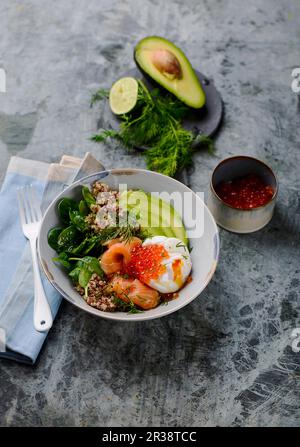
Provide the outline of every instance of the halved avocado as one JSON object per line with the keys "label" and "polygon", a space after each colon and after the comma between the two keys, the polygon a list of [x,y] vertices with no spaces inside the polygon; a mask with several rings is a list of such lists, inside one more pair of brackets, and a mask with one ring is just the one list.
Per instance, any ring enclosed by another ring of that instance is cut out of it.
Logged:
{"label": "halved avocado", "polygon": [[149,76],[163,87],[173,94],[184,103],[189,106],[197,109],[203,107],[205,103],[205,94],[199,81],[189,61],[183,52],[171,42],[164,38],[157,36],[149,36],[139,41],[134,50],[134,59],[139,69],[145,74]]}
{"label": "halved avocado", "polygon": [[188,244],[188,240],[185,228],[180,215],[173,207],[171,204],[166,202],[160,198],[141,190],[127,191],[128,190],[121,192],[120,203],[121,207],[129,212],[133,212],[135,216],[138,216],[138,221],[142,228],[147,230],[152,235],[150,236],[161,235],[168,237],[175,237],[181,240],[186,244]]}

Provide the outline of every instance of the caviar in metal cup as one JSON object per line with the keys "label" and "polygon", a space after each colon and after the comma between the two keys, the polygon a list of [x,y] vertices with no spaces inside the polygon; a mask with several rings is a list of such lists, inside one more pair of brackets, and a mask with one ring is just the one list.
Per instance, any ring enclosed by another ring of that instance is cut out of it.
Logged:
{"label": "caviar in metal cup", "polygon": [[255,158],[248,156],[236,156],[225,159],[218,164],[212,173],[208,201],[208,206],[214,217],[218,225],[229,231],[239,233],[250,233],[261,229],[267,225],[273,216],[278,189],[278,181],[272,169],[265,163]]}

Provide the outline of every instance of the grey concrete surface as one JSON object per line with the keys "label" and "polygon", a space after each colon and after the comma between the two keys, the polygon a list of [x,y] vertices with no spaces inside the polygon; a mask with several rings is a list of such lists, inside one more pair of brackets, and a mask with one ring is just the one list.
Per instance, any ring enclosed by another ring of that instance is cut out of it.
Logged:
{"label": "grey concrete surface", "polygon": [[64,153],[81,156],[88,150],[102,159],[108,168],[128,166],[144,167],[144,161],[136,154],[128,155],[114,145],[105,149],[87,140],[101,122],[101,106],[89,109],[90,93],[99,86],[108,86],[123,72],[133,67],[133,45],[145,35],[158,34],[173,40],[184,49],[194,65],[214,80],[224,99],[225,114],[222,128],[216,138],[217,151],[214,156],[201,151],[194,155],[194,166],[184,179],[196,191],[207,191],[210,172],[219,160],[234,154],[250,154],[265,160],[273,167],[279,177],[280,191],[274,220],[263,231],[249,235],[237,235],[221,230],[221,258],[216,274],[204,293],[191,304],[174,315],[158,320],[135,324],[120,324],[93,318],[64,303],[37,363],[33,368],[4,361],[0,362],[0,425],[36,426],[97,425],[238,426],[295,426],[300,424],[300,353],[293,352],[291,334],[293,328],[300,327],[299,312],[300,257],[299,252],[300,212],[300,108],[297,95],[291,91],[291,70],[300,65],[300,3],[296,0],[231,0],[227,1],[181,0],[154,0],[28,1],[0,0],[0,64],[7,72],[7,94],[0,94],[0,176],[2,181],[10,156],[15,155],[47,161],[56,161]]}

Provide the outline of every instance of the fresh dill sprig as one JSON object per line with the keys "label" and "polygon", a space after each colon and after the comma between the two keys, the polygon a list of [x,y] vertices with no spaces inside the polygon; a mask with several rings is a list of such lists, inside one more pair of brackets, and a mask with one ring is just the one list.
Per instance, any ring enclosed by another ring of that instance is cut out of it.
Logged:
{"label": "fresh dill sprig", "polygon": [[148,149],[144,153],[148,169],[156,171],[172,177],[181,169],[191,164],[193,151],[195,147],[207,147],[211,153],[213,150],[213,143],[211,139],[204,135],[196,136],[190,131],[184,129],[181,123],[182,119],[187,115],[189,108],[174,96],[169,94],[163,95],[159,89],[154,89],[150,92],[142,81],[138,79],[138,99],[135,108],[130,112],[121,116],[120,131],[108,130],[103,130],[98,134],[93,136],[91,139],[97,142],[105,142],[110,138],[114,138],[122,142],[125,147],[130,150],[136,147],[143,147]]}
{"label": "fresh dill sprig", "polygon": [[198,134],[194,139],[193,144],[193,148],[195,148],[202,147],[207,149],[210,154],[213,154],[215,150],[214,144],[213,140],[209,137],[203,134]]}
{"label": "fresh dill sprig", "polygon": [[169,126],[162,136],[160,140],[145,153],[148,168],[162,173],[169,176],[173,176],[180,168],[188,166],[192,163],[191,153],[191,144],[193,140],[193,136],[192,133],[185,130],[177,123],[173,123],[171,122]]}
{"label": "fresh dill sprig", "polygon": [[107,140],[109,138],[119,138],[119,132],[112,130],[107,130],[104,130],[98,134],[93,135],[90,139],[91,141],[98,142],[103,142]]}
{"label": "fresh dill sprig", "polygon": [[108,98],[109,94],[109,90],[101,88],[100,88],[92,95],[90,103],[90,107],[94,107],[92,106],[97,102],[102,100],[106,98]]}
{"label": "fresh dill sprig", "polygon": [[147,231],[142,229],[138,226],[137,227],[127,224],[128,225],[113,226],[102,229],[100,233],[97,236],[97,241],[102,245],[109,241],[113,239],[121,239],[125,242],[130,241],[133,237],[137,237],[142,240],[145,240],[148,236]]}
{"label": "fresh dill sprig", "polygon": [[114,296],[113,301],[114,303],[120,311],[129,313],[134,314],[141,313],[142,311],[137,308],[133,301],[129,300],[128,304],[116,296]]}

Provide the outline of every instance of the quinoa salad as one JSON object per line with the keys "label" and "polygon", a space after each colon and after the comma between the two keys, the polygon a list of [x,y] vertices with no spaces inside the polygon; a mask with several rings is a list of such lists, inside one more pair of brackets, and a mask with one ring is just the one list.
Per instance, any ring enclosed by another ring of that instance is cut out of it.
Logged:
{"label": "quinoa salad", "polygon": [[[57,209],[61,225],[50,230],[48,234],[48,243],[57,254],[52,260],[64,268],[75,288],[88,305],[105,312],[125,312],[136,313],[152,309],[177,297],[180,289],[191,280],[192,263],[188,247],[188,242],[183,224],[177,230],[170,227],[153,227],[146,221],[149,215],[148,210],[161,210],[161,199],[153,199],[150,193],[139,190],[130,190],[120,191],[110,188],[107,184],[97,181],[89,187],[82,186],[82,198],[78,201],[66,197],[61,199],[57,205]],[[163,203],[165,212],[175,213],[170,204]],[[147,202],[151,208],[140,205]]]}

